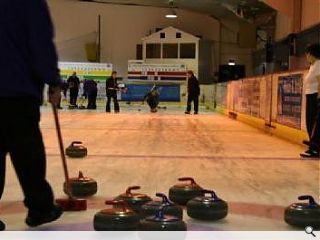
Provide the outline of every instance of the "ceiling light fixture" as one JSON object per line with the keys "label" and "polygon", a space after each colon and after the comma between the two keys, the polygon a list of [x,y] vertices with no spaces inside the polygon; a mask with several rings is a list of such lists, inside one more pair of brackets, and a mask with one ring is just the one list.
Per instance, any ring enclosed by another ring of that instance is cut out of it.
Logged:
{"label": "ceiling light fixture", "polygon": [[228,63],[229,66],[235,66],[236,64],[235,60],[234,59],[230,59]]}
{"label": "ceiling light fixture", "polygon": [[177,18],[178,17],[176,13],[174,12],[176,11],[172,11],[172,13],[166,14],[166,16],[164,17],[171,19]]}
{"label": "ceiling light fixture", "polygon": [[171,10],[170,13],[166,14],[165,17],[169,19],[174,19],[178,17],[176,11],[174,9],[174,2],[173,0],[169,0],[169,5],[171,9],[169,10]]}

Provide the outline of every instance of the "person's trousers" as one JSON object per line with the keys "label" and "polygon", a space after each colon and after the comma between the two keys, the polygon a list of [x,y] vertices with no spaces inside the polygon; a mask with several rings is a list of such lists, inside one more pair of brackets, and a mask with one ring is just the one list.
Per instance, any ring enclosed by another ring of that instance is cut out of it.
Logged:
{"label": "person's trousers", "polygon": [[70,105],[76,105],[79,91],[77,88],[70,88]]}
{"label": "person's trousers", "polygon": [[30,98],[0,98],[0,107],[1,111],[0,124],[0,199],[4,189],[6,166],[6,155],[10,154],[11,160],[24,194],[25,198],[24,203],[27,208],[32,211],[46,211],[52,208],[54,201],[53,193],[49,184],[46,180],[46,160],[44,146],[39,126],[40,116],[40,110],[38,100]]}
{"label": "person's trousers", "polygon": [[319,152],[320,150],[320,98],[318,98],[317,103],[317,113],[314,124],[311,135],[310,140],[310,149],[314,150]]}
{"label": "person's trousers", "polygon": [[306,126],[309,139],[311,139],[313,130],[317,115],[317,110],[318,112],[317,105],[317,93],[313,94],[307,94],[306,97]]}
{"label": "person's trousers", "polygon": [[97,93],[92,93],[94,94],[89,94],[88,97],[88,104],[87,109],[96,109],[96,103]]}
{"label": "person's trousers", "polygon": [[191,110],[191,105],[193,101],[194,104],[194,112],[197,113],[198,113],[199,103],[199,96],[195,95],[188,95],[187,106],[187,112],[190,112]]}
{"label": "person's trousers", "polygon": [[159,101],[158,97],[157,97],[152,96],[148,98],[147,101],[148,104],[151,109],[156,109],[159,103]]}
{"label": "person's trousers", "polygon": [[111,94],[107,94],[107,101],[106,108],[106,112],[110,112],[111,110],[111,101],[113,98],[114,106],[114,110],[115,112],[119,112],[120,110],[120,109],[117,97],[117,93],[109,93]]}

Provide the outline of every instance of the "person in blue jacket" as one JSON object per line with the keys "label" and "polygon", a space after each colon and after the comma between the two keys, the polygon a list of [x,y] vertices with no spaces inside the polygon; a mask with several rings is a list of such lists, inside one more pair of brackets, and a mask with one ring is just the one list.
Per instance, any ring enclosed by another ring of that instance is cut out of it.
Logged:
{"label": "person in blue jacket", "polygon": [[[44,145],[39,126],[40,114],[40,105],[42,105],[44,84],[49,84],[49,99],[53,105],[58,105],[60,94],[60,81],[57,64],[57,57],[53,39],[53,28],[46,0],[34,0],[30,1],[20,0],[0,0],[0,70],[1,74],[0,83],[0,107],[1,111],[0,124],[0,199],[3,193],[5,178],[6,157],[9,153],[24,195],[24,203],[28,211],[25,222],[28,226],[33,227],[56,220],[62,213],[61,208],[54,204],[54,196],[50,185],[46,179],[46,161]],[[6,227],[1,221],[0,227],[2,231]]]}
{"label": "person in blue jacket", "polygon": [[97,92],[98,92],[97,83],[93,80],[85,80],[84,83],[84,91],[83,95],[88,99],[88,102],[87,109],[95,109],[97,108],[96,104]]}

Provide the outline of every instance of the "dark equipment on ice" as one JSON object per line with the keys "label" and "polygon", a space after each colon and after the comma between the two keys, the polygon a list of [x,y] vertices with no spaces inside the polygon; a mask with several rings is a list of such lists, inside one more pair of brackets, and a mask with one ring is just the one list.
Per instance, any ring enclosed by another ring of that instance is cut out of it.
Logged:
{"label": "dark equipment on ice", "polygon": [[178,218],[174,216],[166,215],[164,213],[167,206],[163,205],[154,216],[150,216],[142,220],[141,221],[141,225],[140,230],[145,231],[185,231],[187,230],[187,226],[185,222],[179,218]]}
{"label": "dark equipment on ice", "polygon": [[73,141],[70,146],[66,149],[66,155],[72,158],[82,158],[86,156],[87,156],[87,149],[83,144],[81,141]]}
{"label": "dark equipment on ice", "polygon": [[[80,197],[87,197],[95,195],[97,192],[97,183],[94,179],[86,177],[85,178],[83,174],[80,170],[78,177],[70,179],[70,185],[71,191],[73,196]],[[64,182],[63,187],[65,193],[67,194],[67,186],[66,182]]]}
{"label": "dark equipment on ice", "polygon": [[183,211],[181,207],[175,204],[169,200],[165,194],[161,193],[156,193],[156,196],[163,199],[160,201],[151,201],[145,204],[141,207],[141,209],[140,213],[142,217],[155,216],[163,206],[166,206],[164,210],[164,214],[165,214],[177,217],[177,218],[182,219],[183,217]]}
{"label": "dark equipment on ice", "polygon": [[113,205],[114,208],[105,209],[95,214],[94,219],[94,229],[97,231],[133,231],[138,230],[140,222],[140,218],[138,214],[134,211],[130,209],[126,202],[122,200],[117,200],[119,201],[113,200],[115,201],[106,201],[106,205]]}
{"label": "dark equipment on ice", "polygon": [[145,194],[137,193],[133,193],[130,191],[134,190],[138,190],[142,187],[138,186],[132,186],[127,188],[126,192],[120,195],[113,200],[122,200],[126,202],[129,206],[131,208],[138,213],[140,213],[141,207],[146,203],[153,200],[150,197]]}
{"label": "dark equipment on ice", "polygon": [[204,190],[203,191],[204,194],[210,194],[210,196],[196,197],[189,201],[188,200],[187,207],[187,212],[188,216],[195,219],[204,220],[208,220],[213,221],[222,219],[226,217],[228,213],[228,204],[217,196],[214,191]]}
{"label": "dark equipment on ice", "polygon": [[190,183],[184,183],[175,185],[169,189],[169,199],[175,203],[182,205],[186,205],[188,201],[196,197],[200,196],[204,196],[203,189],[203,188],[198,185],[193,178],[189,177],[184,177],[186,178],[179,178],[178,180],[183,182],[188,181],[190,181]]}
{"label": "dark equipment on ice", "polygon": [[290,225],[301,228],[305,228],[306,226],[310,226],[314,228],[319,229],[320,227],[320,204],[316,203],[313,197],[308,195],[298,196],[298,200],[308,200],[308,202],[300,202],[291,204],[290,206],[285,209],[284,218],[285,222]]}

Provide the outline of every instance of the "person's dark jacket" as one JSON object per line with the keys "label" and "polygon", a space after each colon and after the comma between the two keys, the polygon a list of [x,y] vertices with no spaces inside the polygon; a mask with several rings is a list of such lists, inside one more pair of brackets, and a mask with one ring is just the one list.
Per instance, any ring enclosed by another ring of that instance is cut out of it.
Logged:
{"label": "person's dark jacket", "polygon": [[80,85],[80,81],[78,77],[76,76],[70,76],[67,81],[69,89],[75,89],[73,90],[79,89]]}
{"label": "person's dark jacket", "polygon": [[106,82],[106,91],[107,95],[114,94],[115,94],[118,88],[118,86],[117,79],[116,79],[111,76],[111,77],[108,78]]}
{"label": "person's dark jacket", "polygon": [[191,96],[199,96],[200,94],[200,87],[199,82],[195,76],[192,76],[192,77],[188,79],[188,95]]}
{"label": "person's dark jacket", "polygon": [[55,47],[53,41],[53,28],[46,1],[44,0],[34,0],[30,1],[22,0],[0,0],[0,70],[1,74],[0,85],[0,97],[34,97],[41,101],[43,97],[43,89],[45,83],[51,86],[60,86],[60,81],[57,63],[57,56]]}
{"label": "person's dark jacket", "polygon": [[97,93],[97,83],[93,80],[85,80],[84,83],[83,87],[84,91],[84,95],[87,97],[89,96],[96,95]]}

